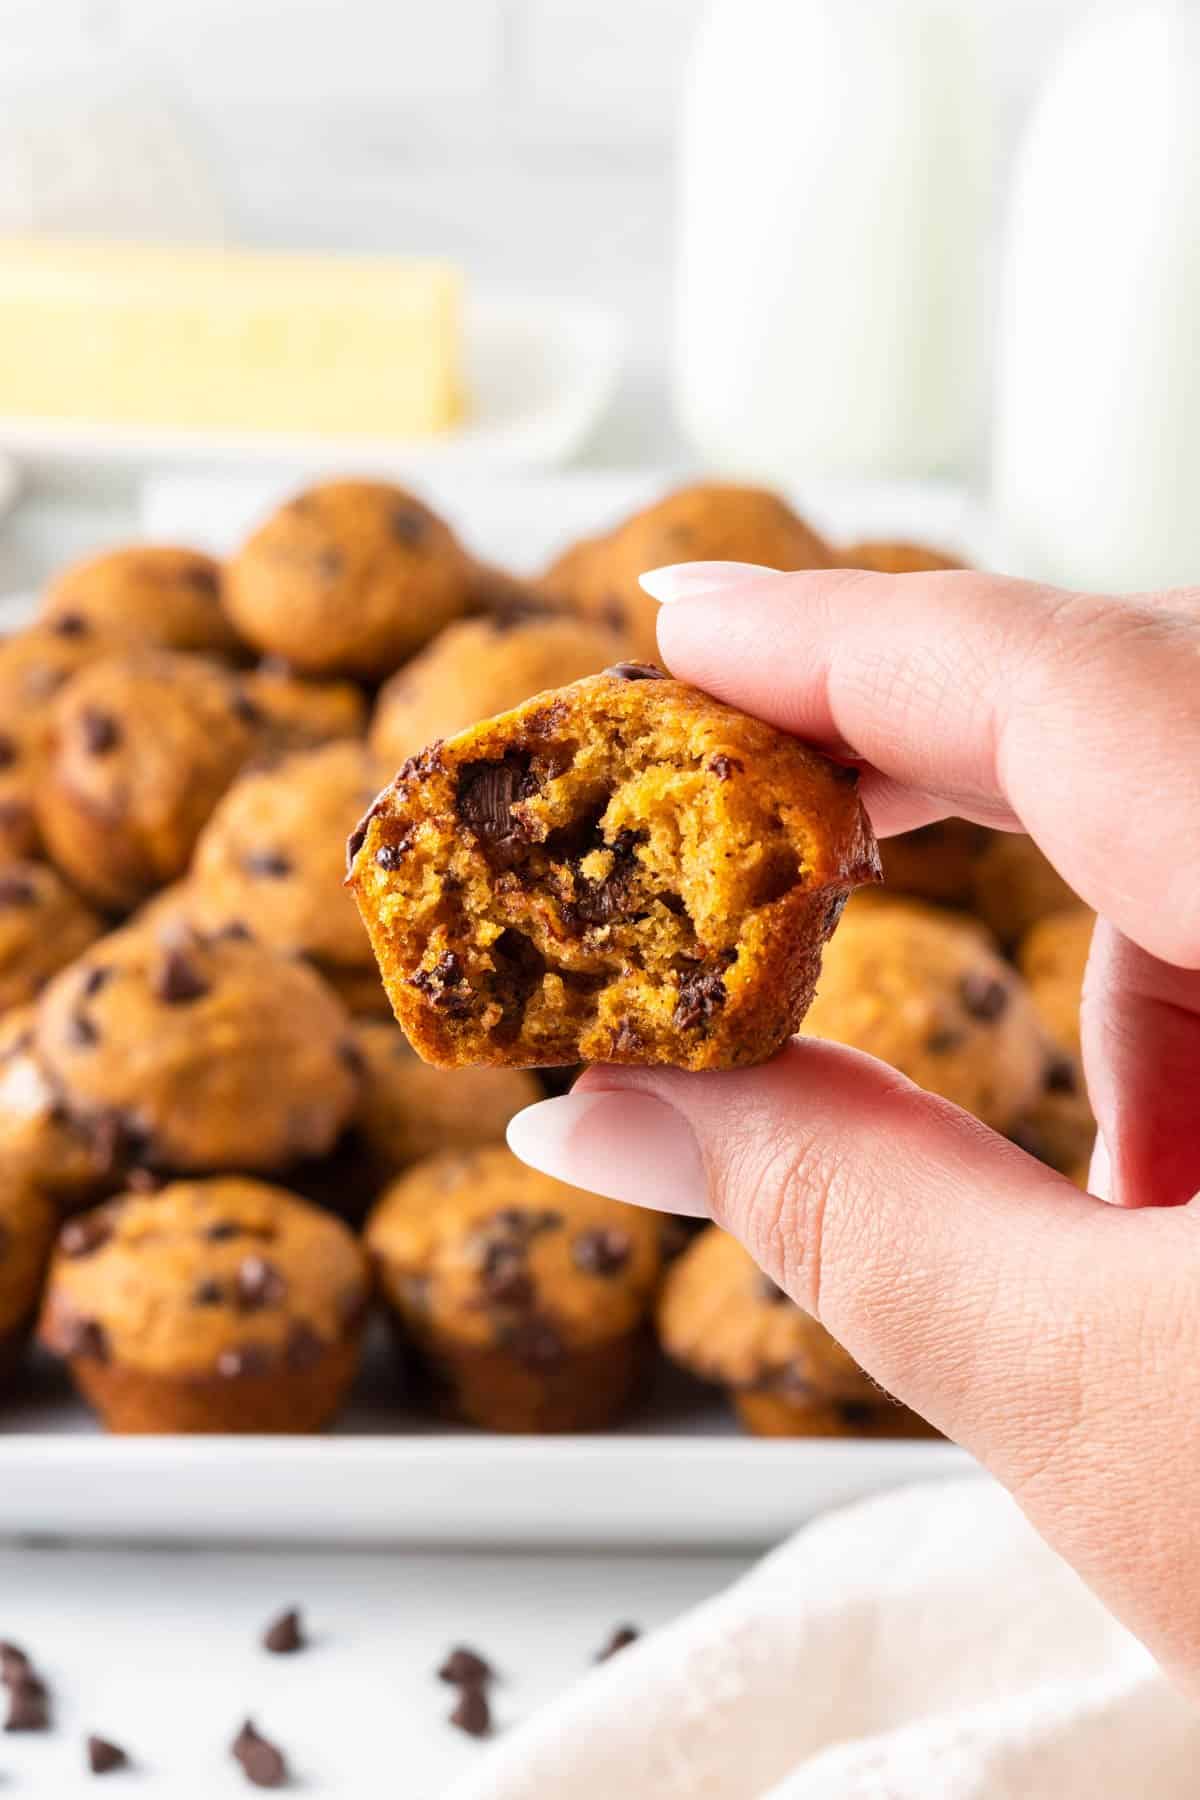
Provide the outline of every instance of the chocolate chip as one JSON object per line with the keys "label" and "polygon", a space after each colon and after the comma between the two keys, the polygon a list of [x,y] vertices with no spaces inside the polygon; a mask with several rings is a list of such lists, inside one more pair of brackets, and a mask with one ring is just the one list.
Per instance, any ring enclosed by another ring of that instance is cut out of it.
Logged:
{"label": "chocolate chip", "polygon": [[89,754],[100,755],[108,753],[118,745],[121,739],[121,730],[115,719],[98,708],[88,707],[80,714],[80,733],[84,747]]}
{"label": "chocolate chip", "polygon": [[931,1033],[925,1040],[925,1048],[931,1054],[937,1056],[950,1054],[960,1048],[965,1040],[965,1033],[959,1029],[947,1027]]}
{"label": "chocolate chip", "polygon": [[49,1711],[45,1687],[35,1676],[28,1676],[9,1684],[10,1701],[4,1728],[9,1733],[49,1730]]}
{"label": "chocolate chip", "polygon": [[458,1701],[449,1716],[449,1722],[468,1735],[479,1738],[489,1736],[492,1726],[490,1706],[486,1694],[480,1686],[462,1687]]}
{"label": "chocolate chip", "polygon": [[7,734],[0,734],[0,770],[12,767],[18,759],[19,749],[14,739]]}
{"label": "chocolate chip", "polygon": [[19,1685],[20,1681],[31,1673],[32,1665],[27,1653],[19,1646],[10,1641],[0,1641],[0,1682],[7,1686]]}
{"label": "chocolate chip", "polygon": [[113,972],[110,967],[103,965],[94,965],[87,971],[80,985],[80,997],[85,998],[93,998],[107,983],[111,977]]}
{"label": "chocolate chip", "polygon": [[297,1609],[288,1609],[273,1620],[264,1631],[261,1641],[264,1649],[273,1655],[287,1655],[296,1653],[308,1646],[302,1630],[301,1615]]}
{"label": "chocolate chip", "polygon": [[302,1321],[298,1321],[291,1328],[286,1345],[284,1355],[286,1365],[291,1372],[302,1373],[316,1366],[321,1360],[324,1353],[324,1344],[312,1328]]}
{"label": "chocolate chip", "polygon": [[268,849],[255,849],[247,852],[242,859],[242,865],[247,873],[255,877],[271,879],[285,879],[293,873],[293,864],[290,858],[282,852]]}
{"label": "chocolate chip", "polygon": [[232,1220],[217,1220],[205,1227],[203,1235],[207,1241],[214,1242],[229,1241],[243,1234],[243,1228],[240,1222]]}
{"label": "chocolate chip", "polygon": [[64,1028],[66,1039],[69,1045],[78,1048],[93,1048],[99,1041],[100,1033],[93,1021],[83,1012],[77,1010],[68,1017]]}
{"label": "chocolate chip", "polygon": [[375,853],[374,860],[377,866],[387,872],[393,872],[400,867],[407,852],[411,845],[411,836],[406,836],[396,841],[383,844]]}
{"label": "chocolate chip", "polygon": [[456,800],[459,817],[487,843],[498,846],[511,845],[523,839],[522,825],[512,817],[512,807],[536,792],[538,783],[531,770],[531,757],[523,752],[509,750],[501,760],[479,760],[463,764],[458,773]]}
{"label": "chocolate chip", "polygon": [[1009,1004],[1009,991],[1005,983],[994,977],[973,970],[964,975],[960,983],[960,996],[963,1007],[969,1016],[981,1022],[993,1022],[1003,1015]]}
{"label": "chocolate chip", "polygon": [[610,847],[611,860],[608,872],[600,883],[579,879],[576,899],[562,910],[567,917],[585,924],[598,925],[607,924],[626,910],[629,900],[629,885],[637,866],[636,850],[641,838],[632,830],[621,830]]}
{"label": "chocolate chip", "polygon": [[285,1278],[273,1264],[261,1256],[253,1255],[244,1259],[236,1274],[236,1294],[239,1311],[250,1312],[281,1305],[286,1297],[287,1285]]}
{"label": "chocolate chip", "polygon": [[113,1222],[110,1216],[103,1212],[93,1212],[80,1215],[64,1224],[57,1243],[61,1254],[74,1260],[92,1255],[111,1239],[113,1232]]}
{"label": "chocolate chip", "polygon": [[97,1320],[89,1318],[76,1318],[68,1322],[63,1333],[63,1352],[69,1358],[90,1358],[106,1364],[109,1359],[109,1348],[106,1334],[102,1326]]}
{"label": "chocolate chip", "polygon": [[240,1765],[248,1781],[253,1785],[265,1788],[280,1788],[288,1782],[288,1771],[284,1754],[258,1732],[251,1720],[247,1719],[231,1746],[231,1755]]}
{"label": "chocolate chip", "polygon": [[598,1663],[604,1662],[639,1639],[641,1634],[637,1628],[626,1623],[615,1628],[606,1642],[596,1654],[594,1660]]}
{"label": "chocolate chip", "polygon": [[225,1290],[221,1283],[214,1278],[202,1278],[193,1288],[191,1296],[192,1305],[204,1307],[222,1304],[225,1299]]}
{"label": "chocolate chip", "polygon": [[744,763],[723,753],[718,753],[710,758],[706,766],[721,782],[727,781],[735,772],[739,773],[744,772]]}
{"label": "chocolate chip", "polygon": [[12,873],[0,875],[0,907],[23,907],[33,905],[38,897],[35,883],[28,877]]}
{"label": "chocolate chip", "polygon": [[463,1018],[472,1011],[475,998],[467,980],[465,970],[460,958],[454,952],[445,952],[440,956],[432,969],[422,970],[410,978],[409,985],[425,996],[429,1004],[453,1018]]}
{"label": "chocolate chip", "polygon": [[665,672],[653,664],[630,661],[622,661],[604,670],[604,674],[626,681],[661,680],[669,679]]}
{"label": "chocolate chip", "polygon": [[219,940],[249,942],[254,940],[254,934],[250,927],[244,920],[233,918],[224,923],[212,936]]}
{"label": "chocolate chip", "polygon": [[211,983],[184,950],[175,948],[166,951],[158,968],[154,990],[157,998],[166,1005],[187,1004],[207,996]]}
{"label": "chocolate chip", "polygon": [[1044,1076],[1044,1087],[1046,1092],[1067,1095],[1077,1094],[1079,1090],[1079,1073],[1076,1065],[1070,1057],[1054,1057],[1047,1065]]}
{"label": "chocolate chip", "polygon": [[438,1678],[447,1684],[464,1687],[480,1687],[495,1678],[495,1671],[485,1658],[467,1646],[457,1646],[447,1656],[437,1671]]}
{"label": "chocolate chip", "polygon": [[529,1306],[535,1297],[535,1286],[524,1265],[524,1251],[522,1246],[499,1243],[489,1245],[484,1257],[482,1272],[482,1283],[486,1297],[493,1304],[518,1307]]}
{"label": "chocolate chip", "polygon": [[712,970],[699,970],[681,979],[672,1022],[676,1030],[687,1031],[709,1022],[717,1011],[725,1004],[727,993],[722,975]]}
{"label": "chocolate chip", "polygon": [[626,1232],[611,1227],[594,1229],[579,1234],[574,1239],[571,1252],[574,1265],[585,1273],[609,1278],[620,1272],[629,1262],[633,1248],[632,1240]]}
{"label": "chocolate chip", "polygon": [[427,515],[411,507],[397,506],[391,510],[389,521],[393,536],[400,542],[408,546],[415,546],[423,542],[428,533],[430,523]]}
{"label": "chocolate chip", "polygon": [[110,1741],[91,1734],[86,1741],[86,1753],[88,1768],[92,1774],[102,1775],[128,1767],[130,1758],[121,1747]]}
{"label": "chocolate chip", "polygon": [[216,1372],[223,1379],[235,1379],[261,1377],[270,1372],[271,1356],[264,1346],[257,1344],[247,1344],[229,1348],[221,1352],[216,1361]]}
{"label": "chocolate chip", "polygon": [[77,639],[88,635],[90,629],[86,618],[80,613],[73,611],[65,611],[51,621],[50,630],[56,635],[70,639]]}

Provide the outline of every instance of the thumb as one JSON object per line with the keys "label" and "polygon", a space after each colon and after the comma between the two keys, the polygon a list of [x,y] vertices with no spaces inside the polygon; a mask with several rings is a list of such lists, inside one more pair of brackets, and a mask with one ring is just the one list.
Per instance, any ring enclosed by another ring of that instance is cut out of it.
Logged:
{"label": "thumb", "polygon": [[531,1107],[510,1124],[510,1143],[519,1157],[561,1179],[636,1204],[711,1217],[739,1237],[778,1283],[822,1322],[884,1388],[983,1459],[1012,1487],[1053,1452],[1056,1420],[1077,1420],[1081,1384],[1096,1377],[1099,1351],[1086,1326],[1112,1304],[1105,1289],[1120,1277],[1121,1255],[1112,1227],[1126,1216],[1085,1195],[955,1108],[868,1056],[833,1044],[800,1039],[764,1068],[700,1075],[660,1069],[594,1068],[568,1096]]}

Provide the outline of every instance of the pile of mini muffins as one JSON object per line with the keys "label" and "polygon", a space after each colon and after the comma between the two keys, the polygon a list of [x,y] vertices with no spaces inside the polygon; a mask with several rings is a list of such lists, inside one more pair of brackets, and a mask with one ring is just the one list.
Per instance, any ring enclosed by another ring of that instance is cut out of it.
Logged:
{"label": "pile of mini muffins", "polygon": [[[396,1394],[493,1431],[572,1431],[611,1425],[637,1404],[658,1353],[727,1391],[748,1429],[764,1435],[910,1435],[928,1429],[888,1397],[724,1235],[588,1195],[524,1169],[503,1146],[507,1120],[564,1077],[509,1069],[438,1071],[419,1061],[394,1023],[343,874],[346,834],[399,764],[429,742],[626,658],[653,657],[655,606],[637,586],[641,570],[686,559],[732,559],[788,569],[851,566],[894,574],[954,568],[952,559],[907,543],[831,548],[776,494],[724,484],[689,486],[562,554],[539,579],[521,580],[483,564],[413,495],[387,483],[350,479],[309,488],[270,516],[227,563],[173,546],[123,548],[64,570],[45,590],[35,622],[0,642],[0,1375],[10,1399],[28,1378],[31,1339],[65,1361],[77,1389],[110,1429],[125,1432],[305,1432],[335,1418],[353,1384],[370,1318],[391,1322],[404,1378]],[[1092,920],[1029,841],[952,819],[884,846],[888,890],[856,896],[832,942],[805,1030],[876,1054],[1079,1180],[1094,1134],[1079,1066],[1078,1004]]]}

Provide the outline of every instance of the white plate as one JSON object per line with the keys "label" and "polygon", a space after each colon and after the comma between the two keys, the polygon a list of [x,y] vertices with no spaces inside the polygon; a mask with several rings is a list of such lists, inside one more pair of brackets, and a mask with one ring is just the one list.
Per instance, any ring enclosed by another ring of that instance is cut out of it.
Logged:
{"label": "white plate", "polygon": [[38,462],[92,462],[183,465],[260,462],[298,471],[324,468],[385,470],[397,460],[434,465],[475,463],[530,468],[556,465],[571,456],[585,440],[614,392],[624,352],[622,330],[611,314],[587,304],[520,297],[481,296],[467,305],[464,326],[469,415],[462,425],[443,437],[399,442],[385,439],[262,433],[225,434],[112,424],[101,421],[0,417],[0,446]]}
{"label": "white plate", "polygon": [[[312,1439],[112,1439],[100,1434],[52,1374],[23,1405],[0,1414],[0,1534],[177,1540],[236,1538],[448,1544],[755,1546],[769,1544],[813,1513],[906,1481],[962,1472],[971,1460],[949,1444],[914,1442],[756,1441],[739,1434],[726,1407],[696,1386],[664,1375],[642,1418],[628,1429],[587,1438],[506,1438],[434,1427],[400,1411],[384,1366],[372,1358],[354,1404],[328,1437]],[[661,472],[487,476],[420,465],[411,477],[484,557],[531,570],[570,538],[605,527],[667,486],[672,477]],[[813,483],[795,495],[797,503],[835,542],[871,535],[915,537],[956,550],[982,566],[1005,567],[1005,550],[988,516],[960,489],[932,485],[840,486]],[[226,553],[290,485],[277,474],[248,480],[173,474],[156,477],[143,490],[142,523],[148,537],[183,539]],[[0,600],[0,619],[15,623],[30,607],[27,595]]]}

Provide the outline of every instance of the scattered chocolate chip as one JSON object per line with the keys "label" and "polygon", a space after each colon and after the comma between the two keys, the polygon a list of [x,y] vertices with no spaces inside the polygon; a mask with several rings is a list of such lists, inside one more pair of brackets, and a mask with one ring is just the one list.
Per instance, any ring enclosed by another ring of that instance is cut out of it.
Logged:
{"label": "scattered chocolate chip", "polygon": [[0,875],[0,907],[9,907],[18,908],[32,905],[36,902],[37,894],[35,883],[28,877],[13,873]]}
{"label": "scattered chocolate chip", "polygon": [[111,977],[112,971],[110,967],[103,965],[94,965],[86,973],[80,985],[80,997],[85,998],[93,998],[106,984]]}
{"label": "scattered chocolate chip", "polygon": [[1047,1066],[1044,1077],[1044,1087],[1046,1092],[1067,1095],[1073,1095],[1079,1092],[1079,1073],[1076,1065],[1070,1057],[1054,1057]]}
{"label": "scattered chocolate chip", "polygon": [[119,744],[121,737],[120,727],[112,716],[95,707],[88,707],[80,714],[80,733],[84,747],[89,754],[100,755],[108,753]]}
{"label": "scattered chocolate chip", "polygon": [[718,753],[711,757],[707,764],[708,770],[716,776],[721,782],[727,781],[735,773],[744,772],[744,765],[739,759],[733,758],[723,753]]}
{"label": "scattered chocolate chip", "polygon": [[504,1243],[490,1244],[485,1253],[482,1270],[482,1283],[486,1297],[491,1303],[506,1306],[523,1307],[531,1304],[535,1296],[535,1286],[524,1265],[524,1246]]}
{"label": "scattered chocolate chip", "polygon": [[93,1021],[81,1011],[77,1010],[67,1018],[64,1030],[68,1045],[78,1048],[93,1048],[99,1041],[100,1033]]}
{"label": "scattered chocolate chip", "polygon": [[461,1688],[458,1701],[449,1716],[449,1722],[468,1735],[479,1738],[489,1736],[492,1726],[490,1705],[483,1689],[477,1686]]}
{"label": "scattered chocolate chip", "polygon": [[155,983],[155,994],[160,1001],[168,1005],[188,1004],[206,996],[210,990],[210,981],[183,949],[173,948],[166,951],[158,967]]}
{"label": "scattered chocolate chip", "polygon": [[624,1624],[615,1628],[606,1642],[595,1655],[594,1661],[598,1663],[604,1662],[639,1639],[641,1634],[638,1628]]}
{"label": "scattered chocolate chip", "polygon": [[37,1677],[28,1674],[22,1678],[9,1684],[9,1706],[4,1728],[8,1733],[45,1731],[49,1729],[49,1712],[47,1696],[44,1686]]}
{"label": "scattered chocolate chip", "polygon": [[324,1344],[312,1328],[302,1321],[298,1321],[291,1327],[285,1348],[284,1357],[287,1368],[294,1373],[302,1373],[316,1366],[324,1355]]}
{"label": "scattered chocolate chip", "polygon": [[86,1257],[94,1253],[110,1240],[113,1232],[112,1218],[103,1211],[82,1214],[68,1221],[63,1227],[59,1236],[58,1245],[61,1254],[73,1259]]}
{"label": "scattered chocolate chip", "polygon": [[759,1273],[755,1279],[756,1292],[761,1300],[773,1305],[790,1304],[790,1298],[784,1290],[780,1287],[765,1273]]}
{"label": "scattered chocolate chip", "polygon": [[236,1294],[239,1311],[250,1312],[277,1306],[283,1303],[287,1293],[287,1282],[275,1265],[259,1255],[245,1257],[237,1272]]}
{"label": "scattered chocolate chip", "polygon": [[109,1349],[107,1337],[103,1327],[97,1320],[89,1318],[77,1318],[68,1323],[63,1334],[63,1350],[68,1358],[90,1358],[103,1363],[109,1360]]}
{"label": "scattered chocolate chip", "polygon": [[192,1289],[191,1299],[193,1306],[206,1307],[223,1304],[225,1298],[225,1291],[223,1285],[216,1278],[208,1277],[200,1280]]}
{"label": "scattered chocolate chip", "polygon": [[452,1018],[466,1017],[473,1010],[474,998],[461,960],[454,952],[445,952],[440,956],[432,969],[421,969],[408,983],[424,996],[429,1003]]}
{"label": "scattered chocolate chip", "polygon": [[580,1233],[574,1239],[571,1252],[574,1265],[585,1273],[610,1278],[620,1272],[628,1263],[633,1249],[632,1241],[627,1233],[619,1229],[602,1227]]}
{"label": "scattered chocolate chip", "polygon": [[407,852],[411,845],[411,836],[406,836],[393,842],[383,844],[375,853],[374,860],[377,866],[387,872],[393,872],[400,867]]}
{"label": "scattered chocolate chip", "polygon": [[414,508],[402,506],[392,508],[389,521],[393,536],[400,542],[409,546],[419,545],[428,534],[429,524],[428,517]]}
{"label": "scattered chocolate chip", "polygon": [[86,1741],[86,1753],[88,1768],[92,1774],[102,1775],[128,1767],[129,1758],[126,1752],[118,1745],[92,1734]]}
{"label": "scattered chocolate chip", "polygon": [[457,1646],[449,1653],[437,1671],[440,1680],[451,1685],[467,1687],[478,1687],[494,1679],[495,1671],[485,1658],[469,1647]]}
{"label": "scattered chocolate chip", "polygon": [[293,863],[287,855],[279,851],[266,849],[248,851],[242,858],[242,866],[250,876],[269,879],[285,879],[293,873]]}
{"label": "scattered chocolate chip", "polygon": [[12,767],[18,759],[19,753],[18,747],[14,739],[7,734],[0,734],[0,769],[6,769]]}
{"label": "scattered chocolate chip", "polygon": [[21,1647],[10,1641],[0,1641],[0,1682],[7,1686],[17,1685],[24,1678],[32,1672],[31,1660]]}
{"label": "scattered chocolate chip", "polygon": [[604,670],[604,674],[627,681],[656,680],[664,680],[669,679],[665,672],[653,664],[630,661],[622,661]]}
{"label": "scattered chocolate chip", "polygon": [[456,805],[461,819],[485,841],[496,846],[509,846],[520,841],[524,835],[519,821],[512,817],[512,807],[537,791],[537,781],[531,770],[531,757],[525,752],[509,751],[501,760],[479,760],[463,764],[458,773]]}
{"label": "scattered chocolate chip", "polygon": [[259,1733],[251,1720],[247,1719],[231,1746],[231,1755],[240,1765],[248,1781],[253,1785],[265,1788],[281,1788],[288,1782],[288,1770],[284,1755],[278,1748]]}
{"label": "scattered chocolate chip", "polygon": [[963,1007],[969,1016],[981,1022],[993,1022],[1003,1015],[1009,1005],[1009,991],[1005,983],[994,977],[974,971],[965,974],[960,983],[960,995]]}
{"label": "scattered chocolate chip", "polygon": [[88,635],[90,629],[86,618],[80,613],[73,611],[66,611],[53,618],[49,629],[56,635],[70,639],[77,639]]}
{"label": "scattered chocolate chip", "polygon": [[701,969],[681,979],[672,1021],[675,1029],[683,1031],[690,1030],[709,1022],[717,1011],[725,1004],[727,993],[722,975],[712,970]]}
{"label": "scattered chocolate chip", "polygon": [[296,1653],[308,1646],[302,1630],[301,1616],[298,1610],[293,1608],[283,1612],[268,1625],[263,1634],[261,1642],[264,1649],[273,1655],[287,1655]]}
{"label": "scattered chocolate chip", "polygon": [[611,862],[607,875],[599,882],[591,882],[579,878],[576,899],[563,909],[564,915],[583,924],[600,925],[608,923],[626,911],[628,905],[630,881],[637,868],[636,849],[640,840],[638,834],[630,830],[621,830],[611,846],[597,845],[611,851]]}
{"label": "scattered chocolate chip", "polygon": [[216,1361],[216,1373],[224,1379],[235,1379],[261,1377],[269,1373],[271,1366],[271,1356],[264,1346],[257,1344],[248,1344],[229,1348],[221,1352]]}

